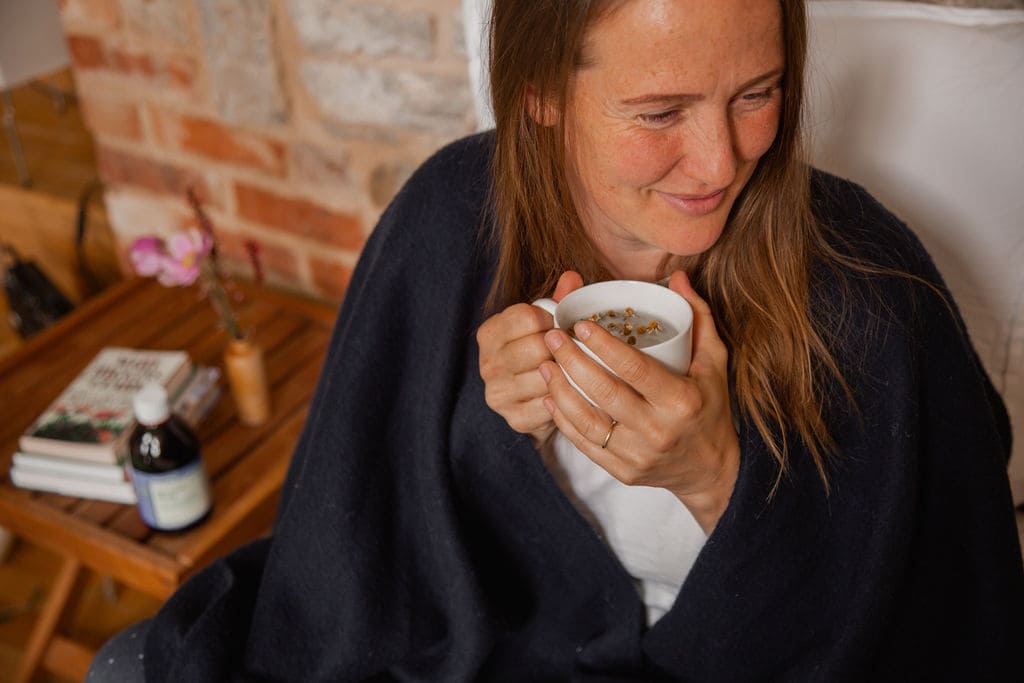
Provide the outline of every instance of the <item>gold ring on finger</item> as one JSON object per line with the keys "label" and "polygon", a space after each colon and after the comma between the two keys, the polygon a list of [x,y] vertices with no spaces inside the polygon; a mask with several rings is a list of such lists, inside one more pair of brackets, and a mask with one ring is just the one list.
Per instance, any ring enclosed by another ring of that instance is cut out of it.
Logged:
{"label": "gold ring on finger", "polygon": [[615,429],[619,422],[613,418],[610,426],[601,446],[602,449],[606,449],[612,435]]}

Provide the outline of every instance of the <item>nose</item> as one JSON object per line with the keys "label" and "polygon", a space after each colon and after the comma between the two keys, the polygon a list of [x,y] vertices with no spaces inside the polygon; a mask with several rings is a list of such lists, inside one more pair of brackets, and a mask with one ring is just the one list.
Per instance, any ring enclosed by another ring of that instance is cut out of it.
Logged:
{"label": "nose", "polygon": [[686,126],[680,148],[679,170],[692,182],[697,181],[700,185],[695,191],[714,191],[728,186],[735,180],[738,165],[731,122],[727,115],[706,111],[692,117],[690,126]]}

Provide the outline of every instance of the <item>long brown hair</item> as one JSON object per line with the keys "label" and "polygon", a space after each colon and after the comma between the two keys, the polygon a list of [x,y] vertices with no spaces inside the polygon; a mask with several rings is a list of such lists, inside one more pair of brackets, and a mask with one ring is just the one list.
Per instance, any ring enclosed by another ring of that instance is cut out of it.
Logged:
{"label": "long brown hair", "polygon": [[[804,0],[781,0],[785,65],[779,132],[737,200],[721,237],[709,251],[682,262],[696,288],[709,300],[719,332],[730,351],[730,377],[738,411],[752,422],[779,463],[779,478],[787,470],[788,434],[795,434],[808,447],[827,490],[826,454],[834,446],[823,415],[824,388],[831,378],[849,395],[843,376],[826,343],[825,325],[810,314],[810,271],[814,260],[842,261],[830,247],[810,208],[809,169],[803,154],[801,115],[807,38]],[[495,0],[491,22],[490,76],[496,132],[492,193],[498,254],[497,274],[489,301],[494,308],[549,295],[562,271],[578,270],[586,283],[610,278],[586,237],[569,192],[565,158],[565,130],[559,116],[552,125],[539,125],[530,114],[530,102],[553,102],[564,112],[572,73],[577,66],[586,31],[610,6],[609,0]]]}

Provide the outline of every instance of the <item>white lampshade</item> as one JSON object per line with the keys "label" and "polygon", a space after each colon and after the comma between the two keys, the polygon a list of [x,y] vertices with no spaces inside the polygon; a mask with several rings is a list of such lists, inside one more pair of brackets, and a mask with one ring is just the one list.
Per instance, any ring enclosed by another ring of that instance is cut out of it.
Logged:
{"label": "white lampshade", "polygon": [[69,56],[60,19],[57,0],[0,0],[0,90],[9,90],[35,78],[57,71],[68,64]]}

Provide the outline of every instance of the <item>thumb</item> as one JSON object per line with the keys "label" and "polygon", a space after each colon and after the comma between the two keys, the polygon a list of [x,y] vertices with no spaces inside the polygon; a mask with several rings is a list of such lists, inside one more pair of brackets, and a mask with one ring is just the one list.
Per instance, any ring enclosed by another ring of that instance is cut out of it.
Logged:
{"label": "thumb", "polygon": [[575,271],[570,271],[563,272],[558,281],[554,293],[552,297],[555,302],[559,302],[568,294],[583,286],[583,281],[581,275]]}
{"label": "thumb", "polygon": [[720,350],[724,352],[725,346],[717,332],[712,312],[709,305],[696,291],[692,286],[685,272],[677,270],[671,277],[668,284],[669,288],[684,298],[690,306],[694,314],[692,335],[693,345],[692,357],[697,358],[698,354],[707,353],[712,350]]}

